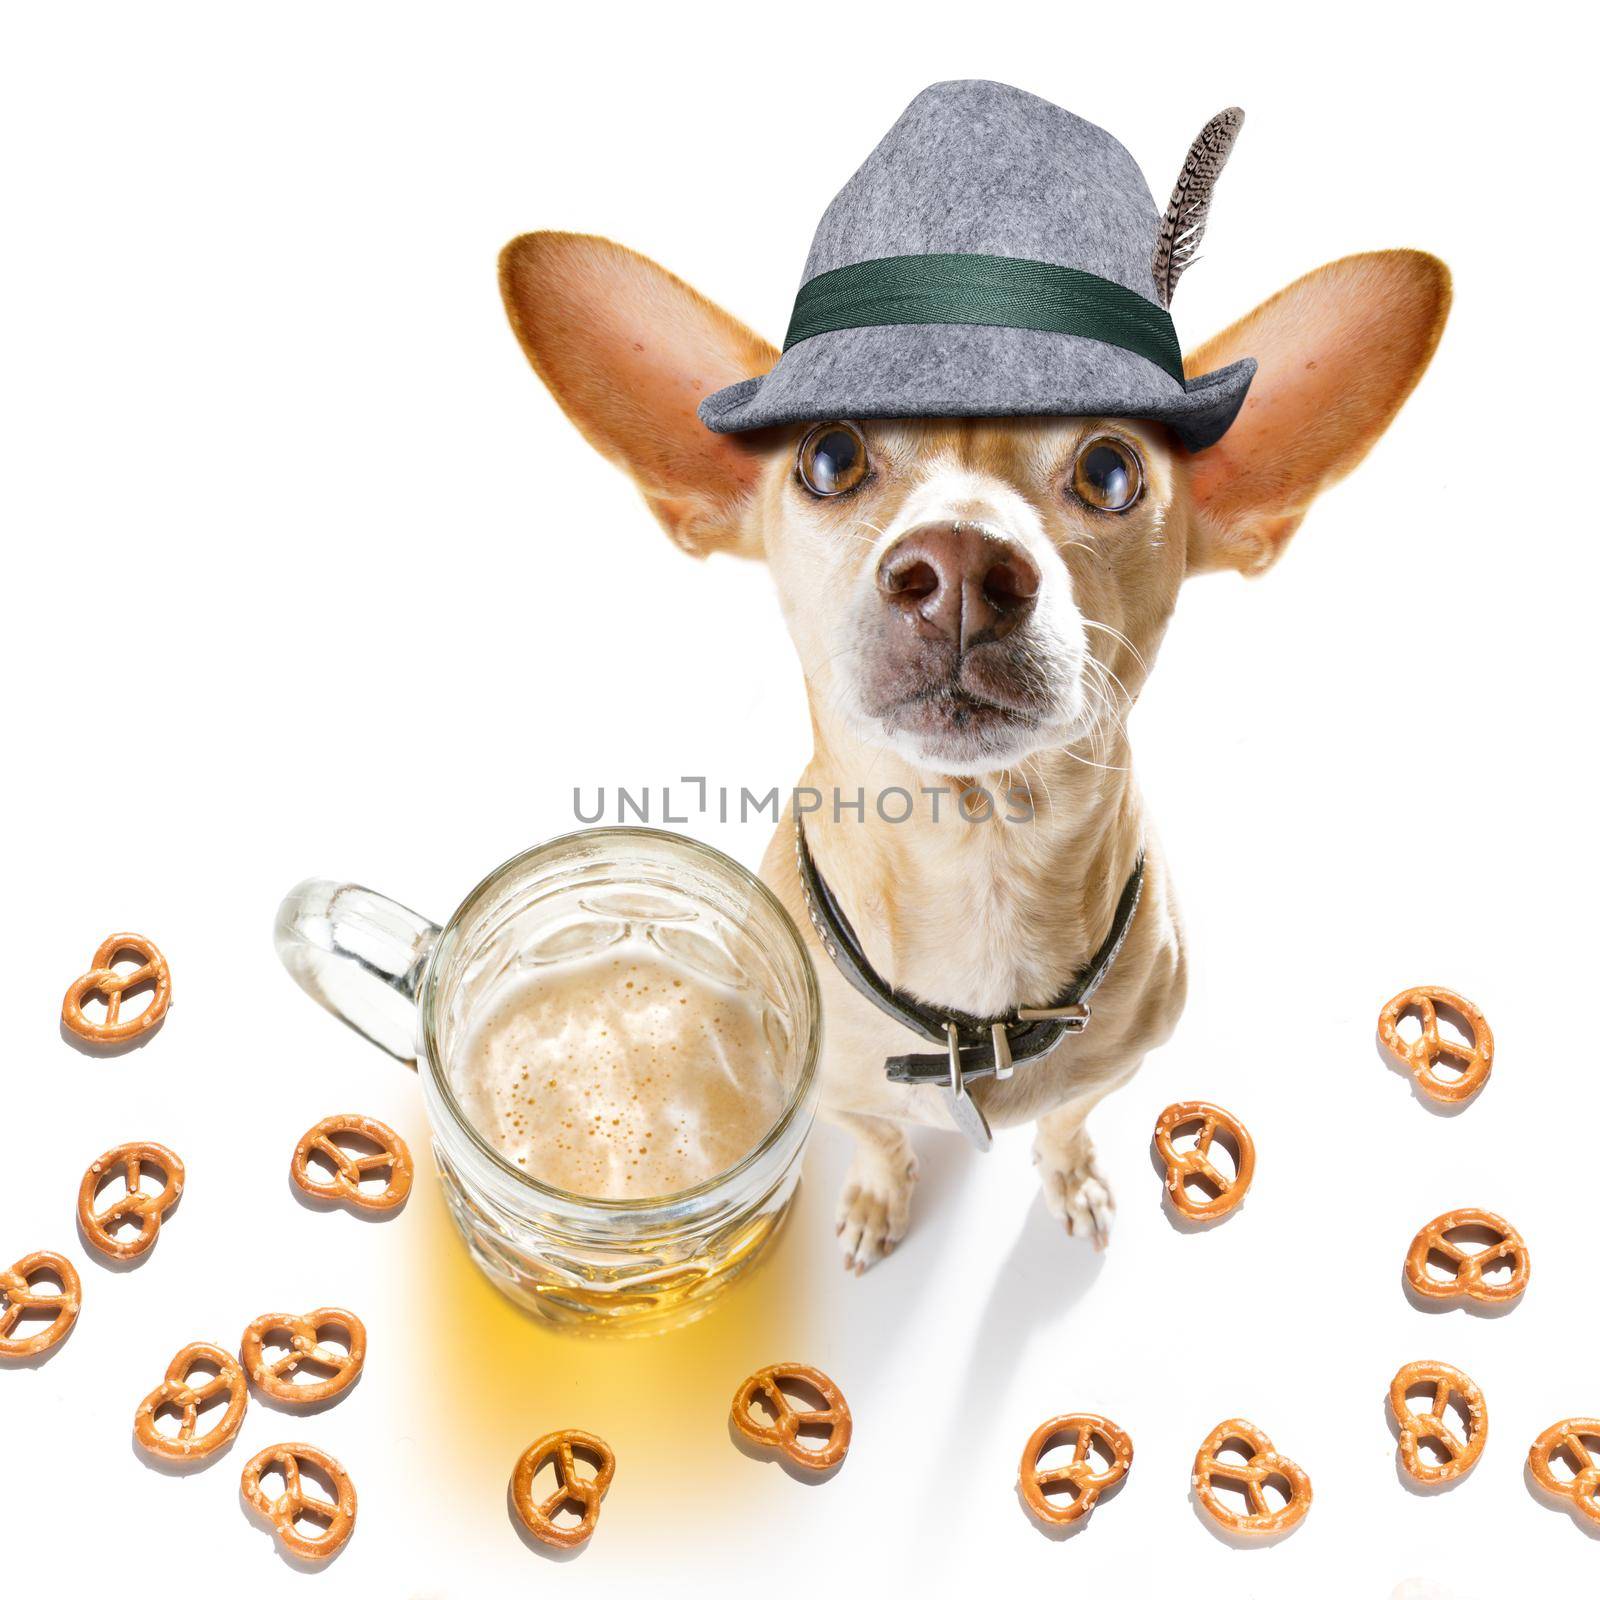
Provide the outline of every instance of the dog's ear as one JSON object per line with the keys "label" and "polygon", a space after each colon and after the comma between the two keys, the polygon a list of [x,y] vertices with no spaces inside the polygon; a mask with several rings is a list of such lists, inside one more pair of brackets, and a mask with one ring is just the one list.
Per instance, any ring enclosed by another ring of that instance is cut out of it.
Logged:
{"label": "dog's ear", "polygon": [[695,408],[707,395],[728,384],[768,371],[778,358],[775,350],[732,317],[647,258],[601,237],[540,231],[519,237],[506,246],[500,257],[500,286],[513,329],[533,368],[583,435],[605,457],[631,474],[648,504],[675,542],[697,556],[720,550],[742,552],[743,509],[765,458],[737,436],[715,435],[699,421]]}
{"label": "dog's ear", "polygon": [[1353,468],[1387,427],[1425,370],[1442,333],[1451,300],[1450,275],[1441,261],[1420,251],[1398,250],[1344,257],[1300,279],[1192,354],[1185,363],[1189,374],[1212,371],[1250,354],[1260,363],[1243,409],[1224,438],[1188,463],[1188,476],[1198,515],[1190,552],[1190,571],[1232,568],[1249,573],[1262,571],[1278,557],[1317,494]]}

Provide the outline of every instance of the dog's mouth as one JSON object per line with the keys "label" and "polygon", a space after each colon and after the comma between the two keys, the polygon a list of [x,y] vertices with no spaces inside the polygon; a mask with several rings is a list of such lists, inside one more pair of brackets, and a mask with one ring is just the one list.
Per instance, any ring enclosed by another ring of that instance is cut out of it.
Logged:
{"label": "dog's mouth", "polygon": [[1005,636],[964,643],[918,635],[880,606],[868,614],[865,637],[842,669],[851,684],[858,729],[867,742],[893,749],[916,766],[952,776],[976,776],[1002,770],[1061,740],[1081,711],[1079,654],[1049,629],[1033,625]]}
{"label": "dog's mouth", "polygon": [[984,697],[955,684],[947,683],[928,687],[907,697],[879,714],[887,731],[917,733],[925,736],[958,735],[979,735],[990,731],[1037,728],[1041,720],[1037,712]]}
{"label": "dog's mouth", "polygon": [[958,667],[957,672],[930,682],[923,682],[881,701],[869,714],[888,742],[920,762],[952,773],[969,774],[1011,764],[1049,743],[1060,719],[1056,701],[1026,674],[995,672],[977,675]]}

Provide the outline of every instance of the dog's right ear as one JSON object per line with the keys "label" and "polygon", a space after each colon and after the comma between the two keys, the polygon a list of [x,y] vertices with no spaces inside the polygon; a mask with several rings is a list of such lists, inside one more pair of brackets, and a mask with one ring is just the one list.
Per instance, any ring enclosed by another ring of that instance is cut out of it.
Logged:
{"label": "dog's right ear", "polygon": [[630,473],[655,515],[676,543],[697,556],[718,550],[755,555],[743,537],[744,508],[761,472],[766,454],[735,435],[715,435],[696,416],[703,398],[726,385],[769,371],[779,352],[732,317],[649,259],[602,237],[538,231],[507,244],[500,257],[500,285],[511,325],[533,368],[583,435],[606,458]]}

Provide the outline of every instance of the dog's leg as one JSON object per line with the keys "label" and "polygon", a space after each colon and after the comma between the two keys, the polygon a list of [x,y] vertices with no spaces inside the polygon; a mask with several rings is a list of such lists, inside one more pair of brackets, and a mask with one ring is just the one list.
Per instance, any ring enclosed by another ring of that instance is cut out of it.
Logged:
{"label": "dog's leg", "polygon": [[1038,1120],[1033,1155],[1049,1212],[1072,1234],[1089,1237],[1097,1250],[1105,1248],[1116,1209],[1110,1190],[1098,1167],[1092,1143],[1083,1124],[1106,1090],[1074,1099]]}
{"label": "dog's leg", "polygon": [[890,1253],[905,1233],[918,1170],[916,1158],[904,1127],[888,1119],[864,1114],[835,1112],[829,1118],[854,1133],[858,1140],[855,1155],[840,1198],[836,1229],[843,1246],[845,1267],[858,1275]]}

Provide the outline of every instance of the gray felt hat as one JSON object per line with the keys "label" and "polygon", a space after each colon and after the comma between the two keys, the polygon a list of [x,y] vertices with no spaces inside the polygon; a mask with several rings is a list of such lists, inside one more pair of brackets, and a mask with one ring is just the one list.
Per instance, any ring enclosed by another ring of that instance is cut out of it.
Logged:
{"label": "gray felt hat", "polygon": [[782,358],[770,372],[714,392],[698,409],[704,424],[721,434],[801,421],[936,416],[1119,415],[1168,423],[1190,450],[1203,449],[1224,435],[1241,406],[1257,364],[1250,358],[1187,380],[1167,306],[1177,277],[1195,257],[1215,183],[1243,118],[1232,108],[1213,119],[1192,146],[1164,216],[1129,152],[1103,130],[1033,95],[1002,84],[976,80],[939,83],[921,92],[831,204],[815,234]]}

